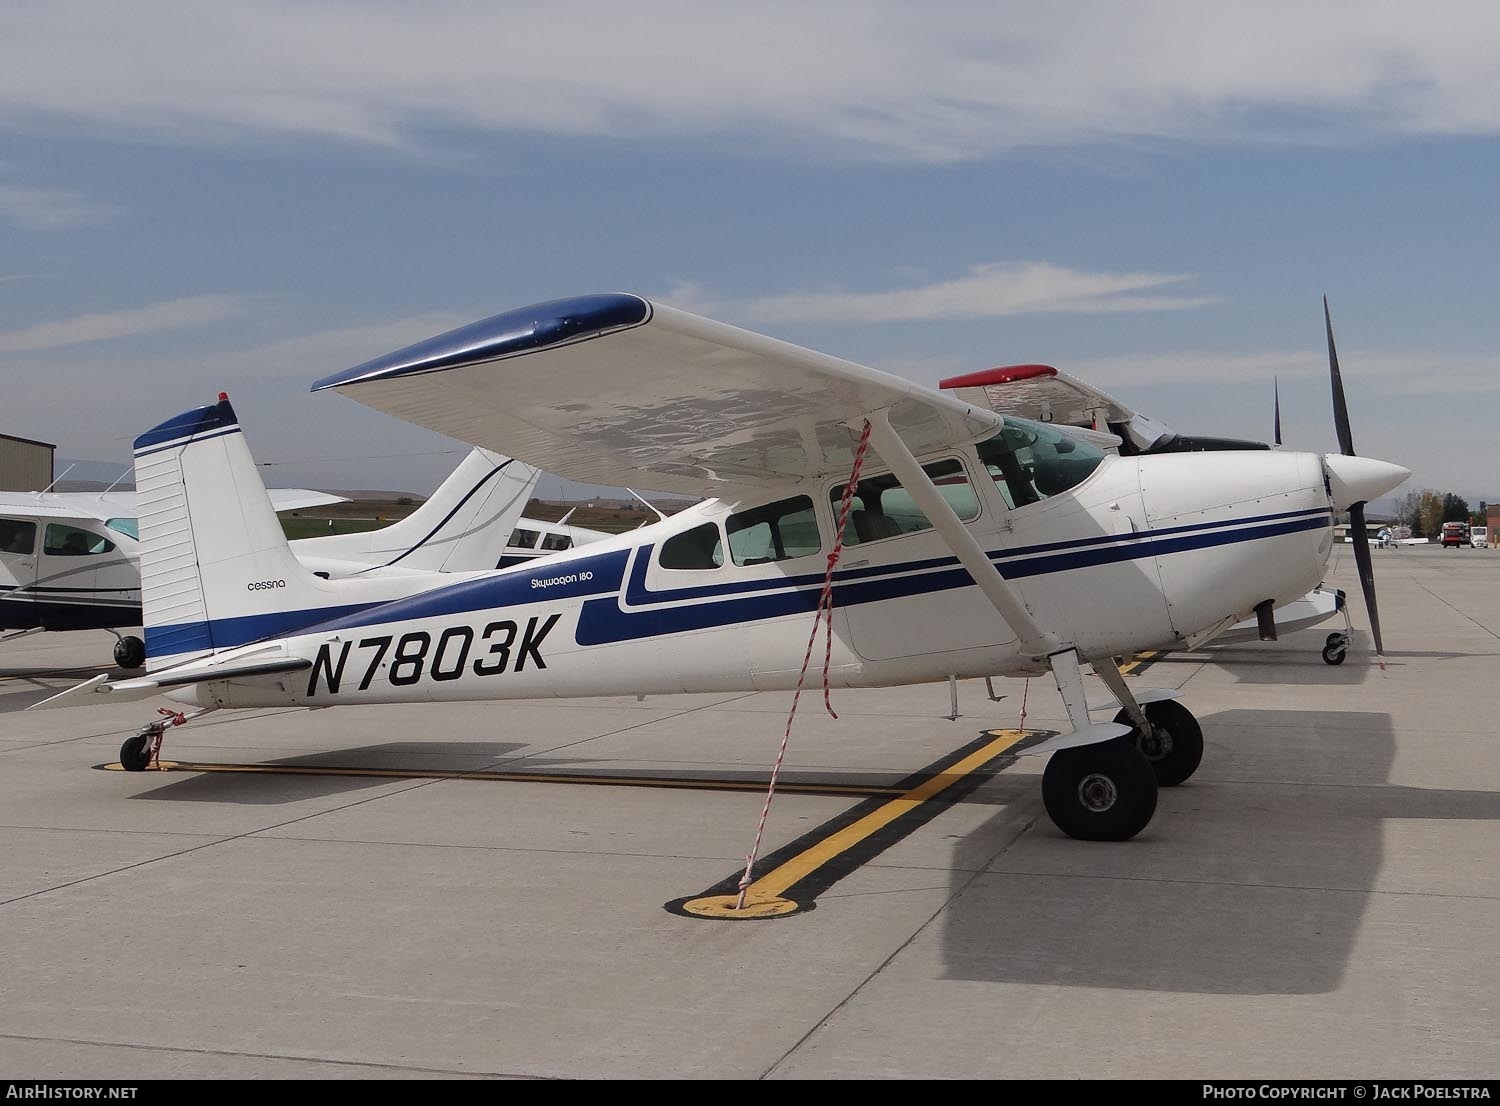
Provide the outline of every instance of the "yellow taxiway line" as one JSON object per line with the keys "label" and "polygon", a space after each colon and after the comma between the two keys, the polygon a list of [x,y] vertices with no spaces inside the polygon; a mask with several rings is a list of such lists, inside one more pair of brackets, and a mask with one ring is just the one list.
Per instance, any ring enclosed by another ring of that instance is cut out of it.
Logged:
{"label": "yellow taxiway line", "polygon": [[1025,730],[990,730],[991,739],[955,763],[847,825],[799,851],[747,886],[741,908],[739,891],[707,895],[668,905],[672,911],[698,917],[721,919],[743,919],[777,917],[807,909],[809,904],[788,897],[789,891],[835,861],[958,784],[969,780],[981,769],[1029,735]]}

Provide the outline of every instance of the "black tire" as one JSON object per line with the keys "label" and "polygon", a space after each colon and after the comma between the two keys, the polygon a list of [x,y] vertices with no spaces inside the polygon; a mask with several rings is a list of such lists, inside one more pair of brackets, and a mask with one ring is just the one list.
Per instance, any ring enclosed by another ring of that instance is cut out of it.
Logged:
{"label": "black tire", "polygon": [[1158,784],[1151,766],[1127,738],[1057,751],[1049,759],[1043,775],[1043,799],[1047,813],[1062,832],[1077,839],[1095,841],[1125,841],[1135,836],[1149,823],[1157,805]]}
{"label": "black tire", "polygon": [[150,734],[138,734],[124,741],[120,750],[120,762],[125,771],[144,771],[150,764]]}
{"label": "black tire", "polygon": [[[1200,765],[1203,753],[1203,736],[1197,720],[1186,707],[1173,700],[1164,700],[1146,705],[1143,709],[1155,732],[1149,736],[1135,732],[1130,736],[1136,748],[1152,767],[1159,786],[1176,786],[1191,777]],[[1114,718],[1115,723],[1134,726],[1127,712],[1122,709]]]}
{"label": "black tire", "polygon": [[113,653],[115,662],[120,668],[131,669],[140,668],[146,661],[146,647],[144,642],[139,638],[132,636],[126,636],[118,639],[115,644]]}
{"label": "black tire", "polygon": [[1323,661],[1327,664],[1336,666],[1343,663],[1347,654],[1346,646],[1339,644],[1329,644],[1324,647],[1321,654]]}

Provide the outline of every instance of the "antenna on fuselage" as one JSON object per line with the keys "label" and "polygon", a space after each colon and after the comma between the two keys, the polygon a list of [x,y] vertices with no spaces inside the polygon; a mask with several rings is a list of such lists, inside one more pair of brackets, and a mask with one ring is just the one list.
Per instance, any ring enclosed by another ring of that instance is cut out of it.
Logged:
{"label": "antenna on fuselage", "polygon": [[52,480],[47,487],[42,490],[42,495],[50,492],[54,486],[70,472],[76,467],[76,463],[70,465],[64,471]]}
{"label": "antenna on fuselage", "polygon": [[104,491],[101,495],[107,494],[129,474],[133,471],[133,467],[127,467],[122,469],[122,473]]}

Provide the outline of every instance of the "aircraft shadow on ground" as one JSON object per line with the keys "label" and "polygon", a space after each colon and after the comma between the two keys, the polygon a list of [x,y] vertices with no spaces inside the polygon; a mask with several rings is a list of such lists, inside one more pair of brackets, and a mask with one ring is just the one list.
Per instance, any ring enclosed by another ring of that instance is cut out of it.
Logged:
{"label": "aircraft shadow on ground", "polygon": [[[263,761],[242,757],[213,770],[165,777],[170,782],[133,798],[154,800],[264,804],[289,803],[312,797],[370,789],[405,780],[416,782],[449,777],[423,773],[478,773],[541,777],[567,785],[566,777],[578,777],[580,786],[604,782],[646,785],[685,790],[764,791],[769,777],[765,767],[742,770],[623,769],[614,760],[515,755],[525,744],[451,743],[396,743]],[[809,770],[781,772],[778,788],[787,792],[809,787],[821,793],[859,795],[873,788],[895,788],[904,777],[900,772],[863,773]],[[360,771],[381,771],[390,775],[359,776]],[[243,764],[256,770],[241,772],[227,769]],[[181,764],[202,763],[182,758]]]}
{"label": "aircraft shadow on ground", "polygon": [[1403,787],[1387,783],[1396,747],[1387,715],[1233,710],[1202,719],[1208,745],[1200,773],[1183,786],[1162,790],[1154,821],[1137,839],[1114,845],[1065,838],[1043,814],[1020,845],[994,856],[995,836],[981,831],[966,837],[954,861],[957,894],[942,939],[947,978],[1207,994],[1315,994],[1337,990],[1350,959],[1369,894],[1380,885],[1386,819],[1500,819],[1500,793]]}
{"label": "aircraft shadow on ground", "polygon": [[[396,742],[259,761],[249,756],[237,757],[233,763],[249,765],[257,771],[216,770],[190,774],[165,773],[163,785],[133,796],[137,800],[273,805],[385,787],[393,783],[425,781],[422,772],[469,772],[496,770],[526,744],[506,742]],[[339,770],[387,772],[391,775],[340,775]],[[170,745],[162,759],[172,761]],[[184,756],[181,763],[199,763]]]}
{"label": "aircraft shadow on ground", "polygon": [[[1170,653],[1155,657],[1137,671],[1143,673],[1176,665],[1216,664],[1231,672],[1239,683],[1258,684],[1287,684],[1334,686],[1358,686],[1380,672],[1372,652],[1357,643],[1341,665],[1328,665],[1322,659],[1320,649],[1285,649],[1277,650],[1229,647]],[[1452,660],[1478,656],[1500,655],[1453,651],[1392,651],[1383,655],[1389,664],[1417,658]]]}

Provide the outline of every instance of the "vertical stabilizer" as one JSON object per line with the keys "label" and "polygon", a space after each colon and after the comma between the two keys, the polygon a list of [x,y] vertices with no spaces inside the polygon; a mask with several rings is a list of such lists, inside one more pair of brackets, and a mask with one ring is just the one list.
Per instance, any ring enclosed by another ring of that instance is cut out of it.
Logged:
{"label": "vertical stabilizer", "polygon": [[329,580],[317,578],[293,554],[227,397],[221,393],[219,402],[172,418],[135,439],[135,458],[141,549],[142,606],[149,668],[153,670],[299,629],[456,580],[456,576],[417,572],[360,580]]}

